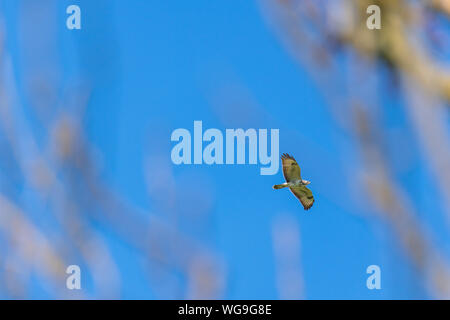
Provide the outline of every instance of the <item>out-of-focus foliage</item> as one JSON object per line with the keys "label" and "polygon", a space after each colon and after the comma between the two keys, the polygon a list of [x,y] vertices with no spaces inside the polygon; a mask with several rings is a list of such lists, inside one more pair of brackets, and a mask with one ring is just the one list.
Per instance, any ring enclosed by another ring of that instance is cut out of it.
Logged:
{"label": "out-of-focus foliage", "polygon": [[[403,103],[404,113],[420,142],[423,155],[438,185],[439,193],[435,195],[435,201],[441,201],[450,227],[450,143],[448,121],[448,107],[450,103],[450,49],[449,45],[450,1],[364,0],[314,1],[310,0],[262,1],[263,11],[292,55],[312,73],[328,98],[330,110],[338,124],[348,133],[353,145],[360,153],[364,171],[360,172],[364,189],[377,207],[379,213],[392,228],[405,251],[419,271],[427,285],[436,297],[450,297],[450,270],[446,254],[438,250],[432,243],[418,219],[419,214],[432,214],[418,208],[415,201],[397,179],[398,171],[386,147],[396,138],[383,127],[383,113],[392,113],[391,106],[382,106],[387,99],[395,99]],[[365,26],[370,14],[366,12],[367,8],[375,3],[381,10],[381,30],[371,30]]]}
{"label": "out-of-focus foliage", "polygon": [[[105,233],[118,237],[141,256],[150,271],[147,278],[156,298],[222,298],[231,284],[226,263],[207,243],[181,229],[178,223],[179,213],[188,211],[189,218],[200,220],[213,210],[211,200],[215,195],[194,178],[187,182],[177,180],[167,159],[168,150],[161,148],[147,159],[146,176],[151,209],[141,209],[130,203],[109,186],[102,175],[101,157],[86,136],[84,120],[87,106],[95,97],[94,93],[112,78],[121,76],[113,32],[107,28],[87,45],[81,41],[75,55],[80,74],[78,79],[65,79],[56,52],[61,49],[59,30],[55,25],[60,8],[57,1],[19,1],[17,23],[13,28],[4,23],[0,11],[0,294],[7,298],[27,298],[37,281],[51,298],[120,298],[122,277],[112,247],[105,239]],[[397,166],[386,147],[397,137],[385,130],[382,121],[394,104],[384,105],[387,100],[400,101],[402,112],[420,143],[422,156],[438,189],[435,200],[440,201],[450,229],[450,145],[448,122],[448,108],[450,100],[449,40],[450,0],[413,1],[401,0],[262,0],[257,2],[267,23],[301,67],[307,69],[317,82],[327,100],[328,110],[346,136],[360,163],[348,176],[361,186],[379,215],[390,228],[433,296],[450,298],[450,271],[447,254],[434,244],[431,230],[424,228],[418,216],[433,214],[419,207],[398,176],[401,167]],[[308,292],[301,266],[300,230],[291,216],[275,219],[272,230],[277,289],[281,298],[304,298]],[[70,292],[65,288],[66,268],[74,262],[81,263],[91,294]],[[367,7],[375,3],[381,8],[382,30],[366,29]],[[253,120],[262,112],[245,99],[230,106],[227,120],[234,121],[237,108],[248,111],[246,115]],[[5,43],[13,36],[19,53],[9,51]],[[223,95],[236,100],[244,95],[234,90]],[[105,27],[112,24],[107,15],[99,14]],[[193,214],[189,209],[196,206],[199,211]],[[219,108],[219,118],[225,108]]]}

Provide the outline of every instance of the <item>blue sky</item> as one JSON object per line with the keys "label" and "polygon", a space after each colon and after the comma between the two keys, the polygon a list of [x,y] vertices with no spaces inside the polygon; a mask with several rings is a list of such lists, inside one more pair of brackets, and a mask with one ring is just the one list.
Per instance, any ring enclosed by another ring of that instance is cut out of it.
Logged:
{"label": "blue sky", "polygon": [[[306,299],[389,299],[428,298],[426,292],[389,228],[373,214],[375,210],[363,193],[353,186],[358,171],[357,156],[346,135],[335,125],[321,90],[306,70],[294,60],[264,17],[257,1],[113,1],[97,0],[93,1],[57,1],[49,13],[58,29],[54,55],[61,72],[57,84],[60,95],[81,86],[93,87],[82,124],[87,138],[92,145],[101,164],[101,178],[130,205],[161,217],[215,252],[224,264],[227,276],[225,299],[279,299],[276,283],[276,269],[272,239],[272,224],[282,215],[293,217],[300,230],[300,262]],[[255,128],[280,129],[280,152],[290,152],[300,164],[304,178],[310,180],[316,201],[309,213],[303,210],[297,200],[287,190],[273,191],[272,185],[283,181],[281,171],[275,176],[259,176],[259,165],[226,166],[177,166],[170,164],[171,132],[179,127],[193,130],[193,120],[202,120],[204,128]],[[122,279],[121,298],[182,298],[178,293],[161,294],[147,281],[150,270],[137,252],[101,224],[97,228],[106,240],[118,265]],[[146,169],[158,165],[147,160],[159,155],[167,160],[181,193],[179,216],[175,223],[149,194]],[[18,2],[2,2],[3,15],[9,32],[7,46],[13,58],[20,100],[26,107],[27,97],[24,87],[27,54],[20,43],[21,28],[17,18]],[[418,155],[416,162],[401,178],[411,192],[428,206],[427,195],[410,180],[425,175],[427,168]],[[82,30],[70,31],[65,28],[65,7],[72,3],[80,5],[82,12]],[[403,114],[385,97],[384,109],[389,110],[386,117],[386,129],[407,127]],[[382,269],[382,290],[368,290],[366,268],[374,263]],[[438,216],[424,219],[437,230],[437,241],[447,243],[449,238]],[[37,280],[30,298],[48,297]],[[418,153],[414,137],[410,137],[412,153]],[[432,188],[433,180],[423,186]]]}

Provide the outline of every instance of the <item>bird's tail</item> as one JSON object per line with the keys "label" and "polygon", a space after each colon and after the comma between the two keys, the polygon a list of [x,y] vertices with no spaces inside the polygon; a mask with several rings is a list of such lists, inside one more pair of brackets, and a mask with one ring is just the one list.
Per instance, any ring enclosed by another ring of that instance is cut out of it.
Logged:
{"label": "bird's tail", "polygon": [[289,186],[285,183],[282,184],[275,185],[274,184],[273,189],[281,189]]}

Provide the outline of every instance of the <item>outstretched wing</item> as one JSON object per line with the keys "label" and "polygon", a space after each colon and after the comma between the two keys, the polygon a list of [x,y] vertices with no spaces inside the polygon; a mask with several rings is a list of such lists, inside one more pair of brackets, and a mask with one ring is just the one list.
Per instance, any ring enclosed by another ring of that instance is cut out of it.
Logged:
{"label": "outstretched wing", "polygon": [[295,187],[290,187],[291,192],[299,199],[303,206],[305,210],[307,210],[311,208],[314,202],[314,198],[311,190],[309,189],[305,186],[297,186]]}
{"label": "outstretched wing", "polygon": [[283,173],[284,177],[287,182],[296,181],[301,179],[301,174],[300,168],[296,161],[293,157],[288,154],[283,154],[281,158],[282,160],[282,165]]}

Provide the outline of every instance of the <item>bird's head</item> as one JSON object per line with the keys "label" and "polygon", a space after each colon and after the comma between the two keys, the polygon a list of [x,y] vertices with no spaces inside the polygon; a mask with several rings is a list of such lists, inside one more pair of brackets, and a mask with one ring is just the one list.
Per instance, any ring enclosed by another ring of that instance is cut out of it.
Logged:
{"label": "bird's head", "polygon": [[303,180],[303,184],[308,185],[311,183],[311,182],[307,180]]}

